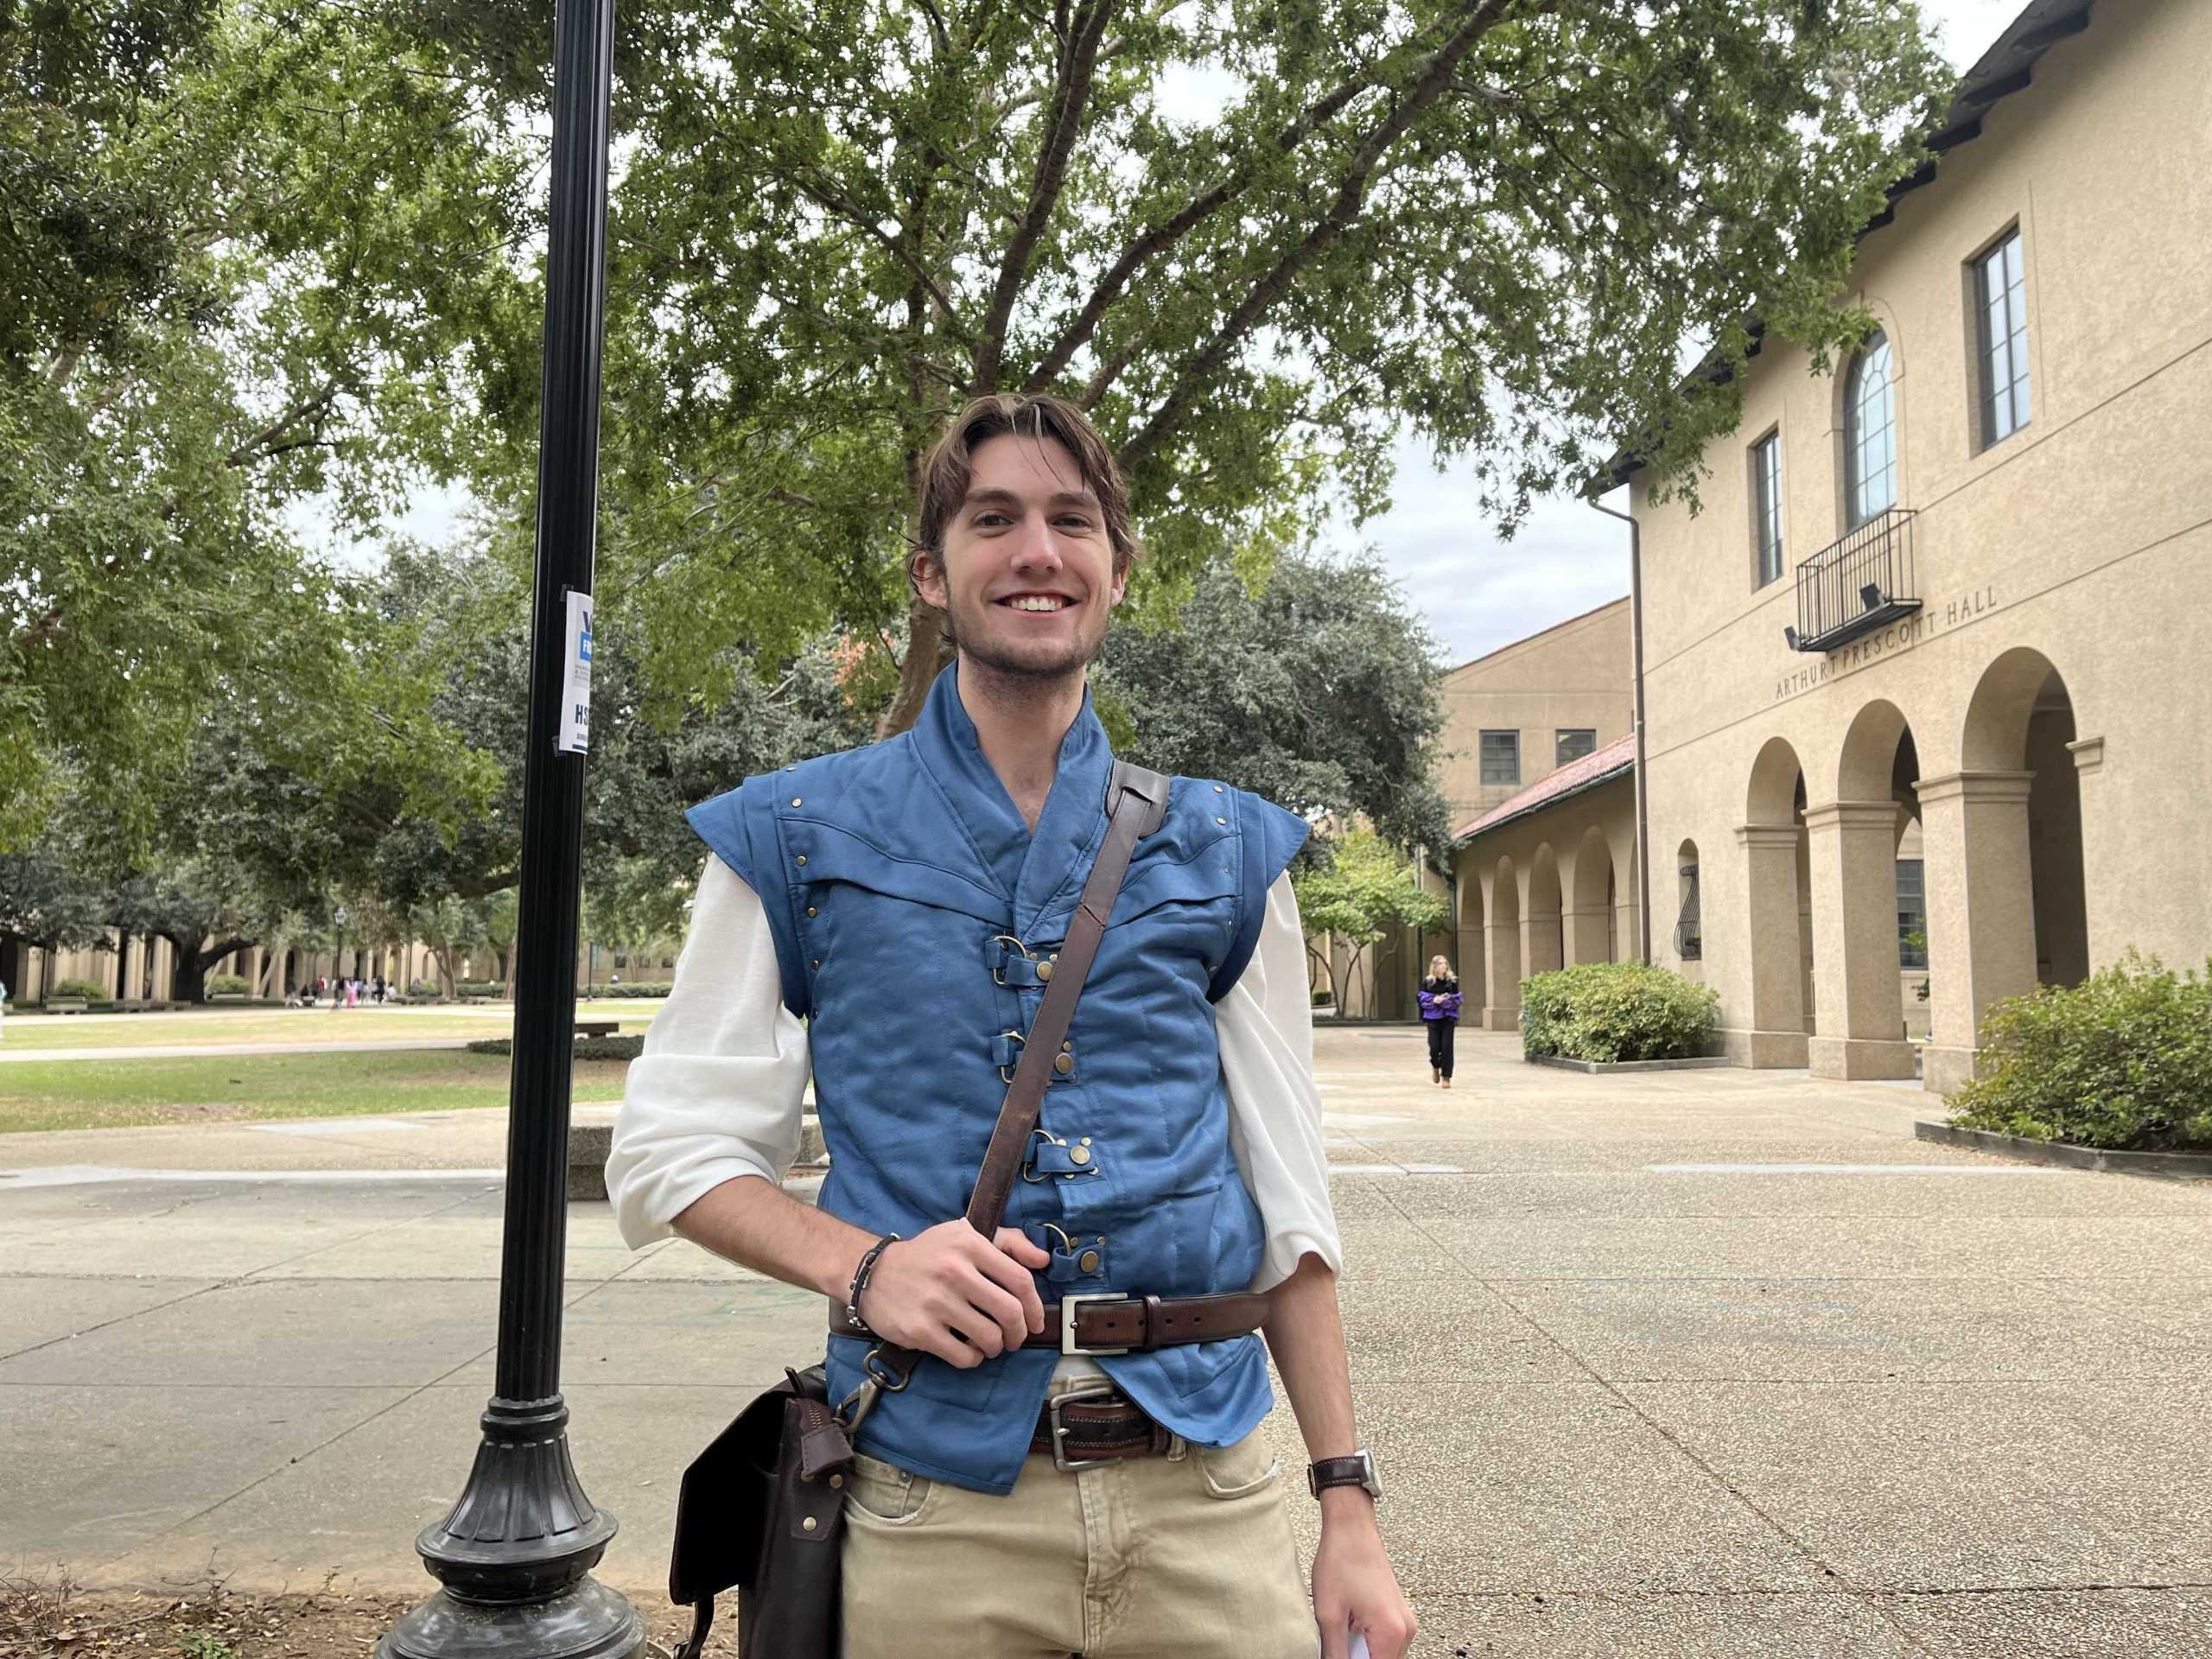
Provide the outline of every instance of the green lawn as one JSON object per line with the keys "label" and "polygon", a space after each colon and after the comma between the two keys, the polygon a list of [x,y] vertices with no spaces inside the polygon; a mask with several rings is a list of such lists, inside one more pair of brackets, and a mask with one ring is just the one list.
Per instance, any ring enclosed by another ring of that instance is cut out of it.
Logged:
{"label": "green lawn", "polygon": [[[14,1063],[0,1066],[0,1133],[428,1111],[505,1106],[508,1098],[509,1060],[458,1049],[315,1054]],[[580,1101],[620,1100],[626,1062],[579,1062],[575,1068],[574,1098]]]}
{"label": "green lawn", "polygon": [[[7,1051],[295,1042],[375,1041],[431,1039],[467,1039],[510,1035],[513,1019],[512,1005],[486,1004],[452,1012],[308,1010],[207,1011],[187,1014],[149,1014],[99,1019],[63,1015],[41,1019],[10,1017],[0,1032]],[[580,1019],[620,1019],[624,1032],[643,1032],[659,1006],[657,1002],[613,1001],[579,1007]]]}

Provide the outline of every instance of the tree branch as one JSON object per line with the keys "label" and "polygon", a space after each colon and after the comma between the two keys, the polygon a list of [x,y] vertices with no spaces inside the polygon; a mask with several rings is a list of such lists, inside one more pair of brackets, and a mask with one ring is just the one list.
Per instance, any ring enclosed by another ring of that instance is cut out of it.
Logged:
{"label": "tree branch", "polygon": [[[1249,188],[1257,173],[1256,162],[1249,162],[1211,190],[1193,200],[1169,219],[1151,227],[1128,245],[1094,289],[1078,315],[1061,332],[1027,382],[1027,391],[1043,391],[1091,338],[1103,315],[1124,291],[1141,270]],[[1276,136],[1276,151],[1287,155],[1374,82],[1370,75],[1351,79],[1311,105]],[[1086,408],[1107,388],[1102,383],[1084,396]]]}
{"label": "tree branch", "polygon": [[1134,472],[1165,439],[1200,386],[1206,384],[1306,267],[1342,236],[1363,211],[1368,186],[1387,153],[1418,117],[1446,92],[1459,63],[1512,7],[1515,0],[1484,0],[1437,51],[1358,149],[1329,210],[1298,245],[1287,251],[1254,286],[1212,336],[1175,374],[1166,399],[1134,437],[1122,446],[1118,458],[1126,472]]}
{"label": "tree branch", "polygon": [[332,375],[319,391],[301,401],[226,457],[225,467],[233,469],[246,466],[283,449],[302,447],[300,442],[276,445],[276,441],[304,419],[326,416],[333,402],[343,387],[344,372]]}
{"label": "tree branch", "polygon": [[1062,51],[1059,73],[1025,213],[1007,245],[975,352],[975,391],[986,393],[997,390],[1007,330],[1015,301],[1028,274],[1031,258],[1065,186],[1068,162],[1081,127],[1103,35],[1117,0],[1090,0],[1077,6]]}

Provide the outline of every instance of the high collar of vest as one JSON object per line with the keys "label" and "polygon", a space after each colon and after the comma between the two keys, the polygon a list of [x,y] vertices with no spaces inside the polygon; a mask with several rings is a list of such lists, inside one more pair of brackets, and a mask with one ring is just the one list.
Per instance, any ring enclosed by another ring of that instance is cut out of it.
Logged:
{"label": "high collar of vest", "polygon": [[1071,878],[1079,882],[1105,823],[1105,794],[1114,760],[1108,737],[1095,713],[1087,685],[1080,710],[1062,740],[1053,779],[1033,836],[981,747],[979,734],[960,697],[957,661],[938,676],[913,733],[920,756],[942,785],[997,883],[1013,901],[1020,925],[1027,925]]}

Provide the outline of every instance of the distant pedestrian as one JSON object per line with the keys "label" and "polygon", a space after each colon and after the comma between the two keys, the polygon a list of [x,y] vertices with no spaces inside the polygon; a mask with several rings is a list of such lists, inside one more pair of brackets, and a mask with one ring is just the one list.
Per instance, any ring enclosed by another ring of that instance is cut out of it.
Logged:
{"label": "distant pedestrian", "polygon": [[8,995],[8,988],[4,981],[0,981],[0,1036],[4,1036],[4,1021]]}
{"label": "distant pedestrian", "polygon": [[1454,1068],[1454,1036],[1463,1000],[1459,982],[1446,957],[1440,954],[1432,958],[1427,976],[1422,981],[1417,996],[1427,1036],[1433,1084],[1450,1089]]}
{"label": "distant pedestrian", "polygon": [[349,979],[345,982],[344,1004],[348,1009],[357,1006],[360,982],[357,979]]}
{"label": "distant pedestrian", "polygon": [[379,974],[373,978],[373,1001],[380,1007],[385,999],[386,992],[386,982],[383,975]]}

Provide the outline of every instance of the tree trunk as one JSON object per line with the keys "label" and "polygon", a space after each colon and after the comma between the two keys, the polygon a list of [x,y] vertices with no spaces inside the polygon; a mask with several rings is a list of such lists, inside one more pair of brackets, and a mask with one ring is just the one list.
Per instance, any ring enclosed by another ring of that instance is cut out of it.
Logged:
{"label": "tree trunk", "polygon": [[171,942],[173,967],[170,998],[194,1006],[204,1006],[207,999],[206,982],[209,958],[200,950],[200,940],[187,942],[175,936],[164,936]]}
{"label": "tree trunk", "polygon": [[891,704],[878,724],[877,737],[880,741],[909,729],[916,723],[935,678],[951,654],[944,632],[942,613],[917,598],[910,601],[908,650],[900,665],[899,685]]}

